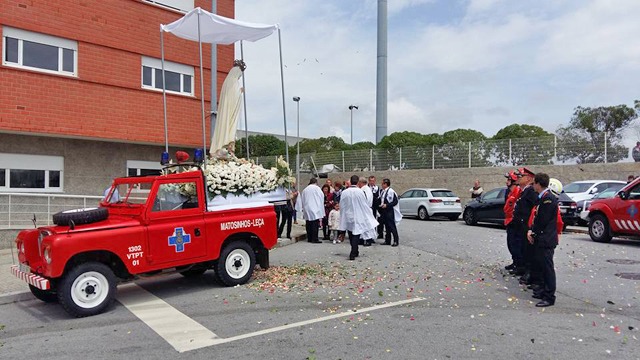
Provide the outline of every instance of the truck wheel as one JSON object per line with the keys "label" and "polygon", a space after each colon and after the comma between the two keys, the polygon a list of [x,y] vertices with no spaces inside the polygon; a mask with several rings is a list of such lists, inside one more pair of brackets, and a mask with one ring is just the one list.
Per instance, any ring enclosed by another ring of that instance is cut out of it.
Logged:
{"label": "truck wheel", "polygon": [[29,285],[29,288],[32,294],[38,299],[44,302],[49,303],[53,303],[58,301],[57,295],[55,291],[51,290],[43,290],[36,287],[32,285]]}
{"label": "truck wheel", "polygon": [[612,237],[608,221],[606,217],[600,214],[596,214],[591,220],[589,224],[589,235],[593,241],[603,243],[607,243],[611,241]]}
{"label": "truck wheel", "polygon": [[54,224],[62,226],[69,226],[72,220],[75,225],[87,224],[96,222],[104,220],[108,218],[108,212],[107,208],[84,208],[80,209],[77,209],[62,211],[55,214],[52,217]]}
{"label": "truck wheel", "polygon": [[233,286],[246,283],[250,278],[256,263],[255,254],[250,245],[245,242],[239,241],[235,241],[225,246],[216,265],[216,270],[217,276],[224,285],[229,286]]}
{"label": "truck wheel", "polygon": [[57,289],[58,299],[63,308],[71,315],[77,317],[83,317],[95,315],[104,311],[112,302],[115,297],[116,287],[116,278],[112,270],[105,264],[94,262],[87,262],[76,266],[71,269],[62,277]]}

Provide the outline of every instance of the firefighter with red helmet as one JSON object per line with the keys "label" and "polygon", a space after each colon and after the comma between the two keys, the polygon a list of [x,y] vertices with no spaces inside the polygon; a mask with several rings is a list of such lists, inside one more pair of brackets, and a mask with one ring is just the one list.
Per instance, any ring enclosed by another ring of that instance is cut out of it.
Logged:
{"label": "firefighter with red helmet", "polygon": [[525,167],[516,170],[515,173],[519,178],[519,182],[522,192],[515,204],[513,215],[513,222],[518,233],[518,239],[519,243],[522,247],[522,257],[523,261],[520,271],[523,275],[520,279],[520,283],[530,285],[539,282],[539,275],[534,266],[534,248],[527,240],[528,222],[531,212],[534,207],[538,202],[538,195],[533,188],[533,180],[536,173]]}
{"label": "firefighter with red helmet", "polygon": [[515,205],[521,194],[521,189],[518,185],[518,177],[514,171],[505,174],[507,189],[505,193],[505,204],[503,208],[505,215],[504,225],[506,226],[507,238],[507,246],[512,258],[512,263],[504,268],[513,274],[520,275],[524,275],[524,268],[522,250],[524,244],[523,233],[517,224],[513,222],[513,214]]}

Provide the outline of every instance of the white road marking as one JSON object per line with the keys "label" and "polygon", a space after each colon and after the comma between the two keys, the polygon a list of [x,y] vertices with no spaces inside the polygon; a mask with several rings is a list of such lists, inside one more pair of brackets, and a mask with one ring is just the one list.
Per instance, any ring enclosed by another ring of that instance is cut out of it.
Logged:
{"label": "white road marking", "polygon": [[217,340],[215,345],[249,338],[276,332],[320,322],[339,318],[357,314],[364,313],[381,309],[398,306],[411,303],[426,300],[423,298],[418,297],[416,298],[378,305],[366,308],[359,309],[355,311],[348,311],[319,318],[303,321],[258,331],[241,335],[234,336],[229,338],[220,338]]}
{"label": "white road marking", "polygon": [[227,338],[221,338],[194,320],[187,316],[159,298],[133,283],[118,286],[117,300],[179,352],[184,352],[272,333],[316,323],[373,311],[412,303],[425,300],[419,297],[363,308],[353,311],[349,311],[271,328]]}
{"label": "white road marking", "polygon": [[118,301],[166,341],[179,352],[183,352],[217,344],[220,339],[217,335],[154,295],[133,283],[118,286]]}

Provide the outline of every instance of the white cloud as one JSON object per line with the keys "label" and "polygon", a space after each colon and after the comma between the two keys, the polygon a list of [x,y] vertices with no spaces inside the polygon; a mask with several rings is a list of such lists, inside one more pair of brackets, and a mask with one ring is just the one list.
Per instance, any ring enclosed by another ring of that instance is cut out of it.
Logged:
{"label": "white cloud", "polygon": [[470,0],[468,7],[468,13],[472,14],[476,14],[481,12],[485,12],[494,9],[494,7],[502,2],[504,0]]}
{"label": "white cloud", "polygon": [[552,69],[557,66],[578,67],[582,69],[596,68],[606,66],[640,67],[640,47],[635,43],[640,31],[640,22],[637,17],[640,12],[640,2],[633,0],[618,0],[614,5],[609,1],[597,0],[587,3],[575,11],[564,14],[552,20],[546,30],[548,37],[541,47],[537,60],[541,67]]}
{"label": "white cloud", "polygon": [[[635,0],[618,0],[615,5],[603,0],[457,0],[389,0],[388,103],[388,134],[395,131],[442,132],[459,128],[472,128],[490,136],[503,127],[513,123],[530,123],[551,131],[568,122],[575,107],[631,103],[637,96],[637,80],[640,76],[640,48],[634,42],[640,32],[640,23],[636,18],[640,10],[640,2]],[[281,23],[287,116],[289,134],[295,134],[296,114],[292,96],[300,96],[301,121],[300,132],[304,137],[339,136],[349,143],[350,125],[349,103],[360,106],[354,114],[354,141],[375,141],[376,85],[376,0],[346,2],[342,0],[259,1],[243,0],[236,2],[236,17],[241,20],[268,23]],[[249,130],[283,133],[283,121],[277,34],[255,43],[245,43]],[[429,10],[429,16],[441,16],[435,21],[428,22],[422,12]]]}

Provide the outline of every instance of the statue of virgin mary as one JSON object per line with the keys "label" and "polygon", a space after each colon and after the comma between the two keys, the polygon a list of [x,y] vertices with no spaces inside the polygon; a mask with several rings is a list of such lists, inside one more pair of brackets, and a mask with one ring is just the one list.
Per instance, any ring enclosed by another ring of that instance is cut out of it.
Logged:
{"label": "statue of virgin mary", "polygon": [[229,72],[222,86],[218,108],[218,113],[211,144],[210,153],[213,157],[222,158],[227,158],[235,152],[235,144],[238,121],[242,100],[242,94],[243,90],[240,85],[239,81],[245,67],[244,62],[236,60],[233,67]]}

